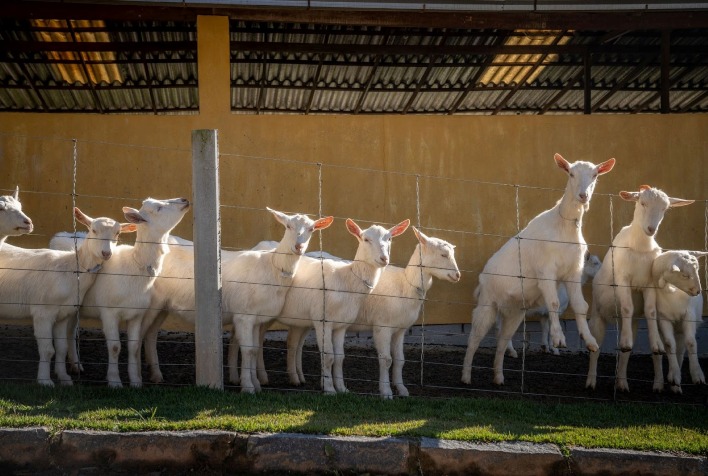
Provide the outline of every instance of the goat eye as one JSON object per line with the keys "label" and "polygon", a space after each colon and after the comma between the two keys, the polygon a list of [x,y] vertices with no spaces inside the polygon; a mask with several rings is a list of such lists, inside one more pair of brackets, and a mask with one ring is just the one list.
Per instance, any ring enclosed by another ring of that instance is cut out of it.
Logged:
{"label": "goat eye", "polygon": [[445,254],[442,254],[441,256],[446,259],[449,258],[449,255]]}
{"label": "goat eye", "polygon": [[365,242],[369,243],[370,241],[368,238],[364,238],[364,242]]}
{"label": "goat eye", "polygon": [[569,173],[569,175],[572,179],[574,177],[574,173],[570,172],[572,173]]}

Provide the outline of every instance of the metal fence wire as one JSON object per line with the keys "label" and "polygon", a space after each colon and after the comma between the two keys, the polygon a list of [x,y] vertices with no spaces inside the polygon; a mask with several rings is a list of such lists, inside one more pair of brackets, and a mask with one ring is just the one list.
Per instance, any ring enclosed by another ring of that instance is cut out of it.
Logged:
{"label": "metal fence wire", "polygon": [[[570,320],[561,319],[569,346],[556,355],[542,348],[541,328],[537,320],[524,318],[511,341],[520,351],[517,358],[505,357],[505,386],[492,384],[492,362],[498,336],[490,330],[474,360],[471,385],[460,382],[462,363],[469,335],[471,310],[477,304],[469,285],[435,282],[431,291],[412,298],[372,291],[372,295],[393,299],[422,301],[417,322],[405,332],[403,380],[410,394],[431,398],[483,395],[580,400],[609,400],[701,405],[706,395],[706,386],[692,384],[687,365],[683,365],[682,394],[674,394],[668,385],[660,395],[652,390],[654,378],[650,354],[632,355],[629,371],[630,393],[615,390],[620,358],[619,317],[607,331],[594,392],[585,388],[589,357]],[[296,178],[298,183],[280,191],[280,201],[299,207],[280,211],[289,214],[302,213],[318,219],[337,211],[333,228],[341,226],[350,210],[358,210],[350,202],[366,202],[368,197],[381,198],[379,187],[397,188],[388,203],[371,203],[370,214],[351,217],[361,224],[377,223],[388,228],[408,217],[428,236],[440,237],[476,256],[457,255],[462,283],[476,281],[486,260],[506,241],[515,237],[520,270],[523,262],[520,232],[531,217],[522,196],[549,198],[531,209],[548,210],[563,193],[563,189],[431,175],[221,152],[219,170],[273,171]],[[148,151],[188,157],[190,150],[28,135],[0,132],[0,142],[33,142],[66,145],[72,180],[64,189],[35,190],[20,188],[20,198],[47,208],[70,231],[74,250],[86,239],[69,208],[119,204],[135,206],[150,194],[121,192],[132,188],[109,180],[99,189],[81,181],[83,168],[99,166],[81,155],[84,148],[99,147],[120,149],[122,154]],[[146,347],[141,370],[145,385],[195,385],[194,307],[171,307],[159,304],[135,308],[130,302],[115,302],[109,307],[114,310],[160,313],[159,324],[170,311],[166,326],[157,333],[156,347],[161,375],[155,378]],[[222,193],[223,265],[262,240],[280,241],[282,231],[271,218],[254,183],[238,191],[230,190],[228,176],[220,179]],[[430,219],[440,211],[430,206],[434,189],[443,182],[451,189],[470,190],[477,186],[496,195],[486,197],[492,201],[513,191],[508,207],[514,223],[504,232],[502,226],[486,227],[483,219],[469,219],[465,228],[451,226],[448,218]],[[74,368],[74,383],[105,385],[108,352],[99,320],[84,317],[91,313],[81,302],[79,280],[92,271],[81,268],[77,253],[71,271],[76,277],[76,297],[70,306],[78,323],[76,330],[70,326],[65,336],[54,334],[53,341],[75,337],[80,366]],[[267,381],[262,382],[263,391],[321,392],[320,360],[326,356],[312,335],[306,338],[302,353],[304,383],[291,386],[285,360],[289,351],[286,327],[276,324],[265,335],[262,350]],[[34,382],[40,360],[29,311],[21,319],[0,315],[3,325],[0,334],[0,380]],[[358,329],[349,331],[345,342],[344,381],[350,392],[379,395],[379,364],[388,357],[376,352],[374,332]],[[589,243],[589,249],[614,254],[615,223],[628,215],[617,216],[613,193],[594,193],[593,221],[601,214],[607,217],[608,241]],[[354,242],[344,231],[323,230],[310,242],[310,250],[339,254],[352,249]],[[0,301],[0,309],[41,309],[50,305],[39,294],[17,293]],[[0,247],[0,274],[23,273],[29,281],[40,273],[61,273],[55,267],[5,267]],[[411,247],[395,238],[390,266],[405,268]],[[194,289],[194,271],[188,268],[184,273],[161,275],[155,278],[180,283],[185,290]],[[125,330],[121,334],[120,377],[128,385],[126,350],[131,340]],[[52,229],[39,225],[31,238],[47,246],[53,233],[66,230]],[[336,309],[331,309],[322,291],[322,324],[336,322]],[[226,322],[219,346],[237,346],[232,326]],[[708,197],[693,206],[704,206],[703,244],[708,251]],[[100,271],[96,279],[140,278],[129,273]],[[193,254],[191,241],[170,242],[168,248]],[[253,284],[273,287],[273,297],[280,285],[224,280],[223,286]],[[165,246],[162,242],[136,241],[121,234],[121,243]],[[240,383],[228,381],[228,359],[224,357],[226,388],[238,391]],[[705,368],[706,343],[699,340],[697,352]],[[708,284],[708,267],[703,258],[703,294]],[[476,255],[478,242],[491,251],[484,256]],[[9,238],[13,244],[24,247],[26,237]],[[635,337],[636,347],[645,346],[643,332]],[[519,275],[522,293],[526,280],[540,278]],[[615,284],[615,315],[621,315]],[[585,284],[585,294],[589,301],[591,283]],[[33,177],[33,183],[45,183],[45,177]],[[523,310],[536,306],[523,299]],[[419,266],[421,284],[425,282],[423,266]],[[321,264],[322,282],[326,282],[325,266]],[[696,316],[696,328],[703,324],[702,316]],[[265,317],[298,319],[280,314]],[[1,194],[12,194],[8,183]],[[604,212],[596,202],[608,202]],[[113,218],[123,220],[117,207]],[[402,209],[411,216],[397,216]],[[354,255],[340,257],[353,262]],[[353,295],[370,293],[348,290]],[[188,189],[174,194],[187,196]],[[644,323],[642,315],[633,318]]]}

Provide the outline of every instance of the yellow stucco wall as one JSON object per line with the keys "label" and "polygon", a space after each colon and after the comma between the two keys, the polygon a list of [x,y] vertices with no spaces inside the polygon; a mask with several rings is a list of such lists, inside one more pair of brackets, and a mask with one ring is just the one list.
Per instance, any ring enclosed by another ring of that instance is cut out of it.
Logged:
{"label": "yellow stucco wall", "polygon": [[[0,188],[9,189],[19,183],[24,207],[36,224],[35,235],[8,241],[21,246],[42,247],[56,231],[71,229],[71,200],[74,148],[76,138],[78,206],[90,215],[120,218],[121,205],[138,206],[143,197],[191,197],[191,130],[199,128],[219,129],[222,212],[222,243],[225,248],[247,248],[264,239],[279,239],[283,229],[265,212],[265,206],[291,212],[317,214],[321,200],[323,214],[337,217],[334,226],[322,233],[324,249],[342,257],[352,257],[357,243],[344,229],[344,218],[352,217],[365,227],[374,222],[391,225],[409,217],[417,225],[416,178],[420,197],[420,227],[429,235],[441,237],[457,245],[457,258],[464,277],[459,284],[435,283],[425,308],[425,323],[468,322],[478,274],[487,259],[516,229],[515,184],[556,189],[519,188],[519,219],[522,226],[561,197],[566,177],[551,160],[557,151],[570,160],[603,161],[613,156],[618,160],[614,171],[600,179],[583,229],[592,252],[603,256],[614,232],[631,220],[633,205],[618,198],[616,192],[648,184],[664,189],[669,195],[695,199],[701,202],[668,212],[656,239],[666,248],[705,249],[708,148],[708,115],[476,116],[363,116],[233,115],[229,112],[228,23],[225,18],[204,17],[199,20],[200,114],[195,116],[0,114]],[[393,264],[406,265],[416,239],[409,231],[393,243]],[[190,214],[174,233],[191,239],[192,234]],[[609,194],[614,194],[611,222]],[[317,236],[310,247],[319,248]]]}

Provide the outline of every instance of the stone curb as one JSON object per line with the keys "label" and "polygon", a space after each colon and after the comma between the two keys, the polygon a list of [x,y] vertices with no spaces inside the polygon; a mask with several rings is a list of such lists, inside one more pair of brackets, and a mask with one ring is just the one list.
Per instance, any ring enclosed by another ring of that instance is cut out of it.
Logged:
{"label": "stone curb", "polygon": [[475,443],[423,438],[417,439],[357,437],[335,437],[286,433],[246,435],[227,431],[143,432],[124,433],[66,430],[52,436],[46,428],[0,429],[0,474],[56,471],[61,473],[89,471],[104,473],[126,472],[135,473],[159,472],[165,474],[205,471],[242,474],[257,473],[323,474],[327,473],[404,475],[427,474],[466,475],[650,475],[708,475],[708,463],[705,457],[652,452],[575,448],[565,457],[556,445],[516,442],[494,443]]}

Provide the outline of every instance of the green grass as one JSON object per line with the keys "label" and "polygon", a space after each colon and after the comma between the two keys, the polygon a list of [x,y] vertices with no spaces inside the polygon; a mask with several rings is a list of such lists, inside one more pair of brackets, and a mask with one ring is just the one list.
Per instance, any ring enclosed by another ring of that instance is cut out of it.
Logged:
{"label": "green grass", "polygon": [[217,429],[240,432],[292,432],[324,434],[439,438],[484,442],[515,440],[542,443],[553,443],[565,448],[570,445],[708,454],[708,411],[703,407],[671,405],[586,403],[551,403],[504,399],[472,398],[432,399],[412,398],[383,401],[378,398],[353,395],[326,396],[309,394],[265,392],[257,395],[244,395],[228,391],[222,392],[200,388],[152,388],[112,390],[104,387],[43,388],[33,385],[0,384],[0,427],[46,426],[55,432],[64,429],[82,429],[126,431]]}

